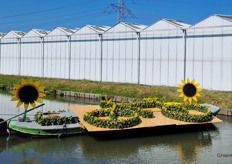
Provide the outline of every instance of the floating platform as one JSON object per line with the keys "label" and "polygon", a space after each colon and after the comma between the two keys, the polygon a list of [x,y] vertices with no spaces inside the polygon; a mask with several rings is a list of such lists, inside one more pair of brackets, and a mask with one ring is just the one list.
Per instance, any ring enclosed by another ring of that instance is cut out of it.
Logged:
{"label": "floating platform", "polygon": [[[200,123],[188,122],[181,121],[168,118],[162,115],[161,110],[162,109],[156,108],[148,108],[153,111],[154,117],[155,118],[144,118],[140,117],[141,121],[141,123],[135,126],[129,128],[117,129],[104,128],[98,127],[91,125],[83,120],[84,114],[87,112],[89,112],[94,109],[101,109],[99,105],[87,105],[83,106],[70,106],[67,108],[71,109],[69,110],[75,113],[79,119],[80,123],[86,128],[88,132],[96,132],[113,131],[126,130],[133,129],[150,128],[166,126],[175,125],[179,126],[182,125],[194,125],[207,124],[224,122],[216,117],[213,117],[212,121]],[[199,114],[200,112],[193,110],[188,111],[192,114]]]}

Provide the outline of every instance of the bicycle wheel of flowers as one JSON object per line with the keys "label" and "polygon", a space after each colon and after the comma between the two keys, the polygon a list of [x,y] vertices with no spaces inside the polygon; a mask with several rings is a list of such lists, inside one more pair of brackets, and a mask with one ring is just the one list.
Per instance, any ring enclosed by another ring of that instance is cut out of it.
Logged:
{"label": "bicycle wheel of flowers", "polygon": [[[92,125],[97,127],[119,129],[131,127],[136,125],[140,123],[141,120],[140,119],[138,113],[134,112],[136,111],[128,110],[124,110],[118,111],[110,109],[103,109],[99,110],[93,110],[90,112],[86,112],[84,116],[84,121],[85,121]],[[106,119],[98,118],[101,117],[106,117],[104,116],[108,116],[110,117]],[[118,119],[118,116],[125,117],[127,118],[122,118]]]}
{"label": "bicycle wheel of flowers", "polygon": [[[161,109],[161,113],[165,116],[169,118],[178,120],[188,122],[207,122],[212,120],[213,118],[213,116],[211,112],[207,107],[199,105],[200,104],[191,104],[173,103],[165,103],[163,107]],[[190,115],[189,110],[194,110],[204,113],[202,114],[191,114]]]}

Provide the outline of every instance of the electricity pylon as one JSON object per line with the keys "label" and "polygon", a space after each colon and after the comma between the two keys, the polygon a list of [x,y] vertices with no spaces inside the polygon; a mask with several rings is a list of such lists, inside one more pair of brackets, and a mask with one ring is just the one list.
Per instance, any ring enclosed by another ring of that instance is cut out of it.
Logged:
{"label": "electricity pylon", "polygon": [[[133,17],[133,18],[137,18],[136,17],[125,5],[125,0],[118,0],[118,4],[110,4],[105,11],[105,12],[110,8],[108,7],[112,7],[112,8],[108,13],[108,14],[112,13],[113,9],[115,11],[117,11],[117,23],[124,22],[125,22],[125,20],[129,15]],[[135,2],[132,0],[133,4]]]}

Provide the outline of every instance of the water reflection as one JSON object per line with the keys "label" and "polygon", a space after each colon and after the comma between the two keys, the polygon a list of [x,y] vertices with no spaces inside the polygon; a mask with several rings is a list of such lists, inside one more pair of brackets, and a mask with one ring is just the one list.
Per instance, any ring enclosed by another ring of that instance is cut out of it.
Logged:
{"label": "water reflection", "polygon": [[[122,139],[102,140],[93,136],[85,135],[79,136],[75,136],[68,138],[63,138],[33,139],[23,138],[16,136],[11,136],[10,140],[7,142],[5,137],[0,137],[0,154],[4,151],[8,151],[12,153],[21,153],[23,157],[21,160],[34,162],[32,161],[42,162],[41,160],[44,158],[59,158],[67,156],[67,151],[69,152],[68,156],[72,159],[81,160],[103,159],[107,158],[112,159],[127,159],[131,157],[134,158],[130,160],[135,160],[134,156],[135,157],[143,158],[141,152],[155,151],[154,155],[148,158],[152,161],[156,157],[157,159],[156,153],[163,149],[171,150],[174,152],[178,152],[177,155],[182,162],[187,163],[198,160],[199,149],[202,147],[207,147],[211,146],[212,142],[212,138],[209,132],[205,131],[194,133],[188,133],[184,135],[177,134],[158,136],[141,137],[133,138]],[[42,159],[39,157],[43,157]]]}
{"label": "water reflection", "polygon": [[[88,99],[74,99],[70,97],[66,99],[67,98],[61,97],[49,97],[49,96],[43,99],[43,103],[45,103],[45,106],[35,110],[28,113],[28,116],[34,116],[38,110],[40,110],[44,112],[56,110],[56,111],[66,109],[64,110],[68,110],[67,106],[75,106],[87,104],[94,104],[98,103],[95,101],[91,101]],[[8,119],[9,118],[24,111],[24,107],[22,106],[18,108],[16,108],[16,106],[17,102],[12,102],[10,101],[13,96],[9,94],[10,93],[4,91],[0,91],[0,118]],[[80,101],[83,100],[85,101]]]}

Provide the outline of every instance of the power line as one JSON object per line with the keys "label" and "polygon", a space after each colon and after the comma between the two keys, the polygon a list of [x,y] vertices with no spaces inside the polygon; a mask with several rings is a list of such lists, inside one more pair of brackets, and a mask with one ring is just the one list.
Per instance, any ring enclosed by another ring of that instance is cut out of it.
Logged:
{"label": "power line", "polygon": [[[197,8],[183,7],[171,6],[163,5],[155,4],[151,4],[137,3],[138,5],[149,6],[161,7],[168,8],[173,8],[187,10],[193,10],[208,11],[217,11],[217,10],[218,9],[214,10],[216,9],[209,9]],[[231,10],[218,10],[218,11],[222,11],[225,12],[226,11],[231,12]]]}
{"label": "power line", "polygon": [[[13,24],[26,22],[30,22],[35,21],[48,19],[53,18],[58,18],[68,16],[77,14],[84,13],[90,10],[83,10],[85,11],[74,12],[76,13],[71,13],[63,15],[62,13],[62,15],[58,15],[50,17],[44,17],[36,19],[21,20],[20,21],[8,22],[1,22],[0,26],[3,26],[7,24]],[[92,11],[97,11],[105,9],[103,8],[97,8],[99,9],[91,10]]]}
{"label": "power line", "polygon": [[[97,13],[93,13],[88,15],[82,16],[71,18],[61,20],[57,21],[44,23],[40,24],[37,24],[24,26],[13,27],[16,29],[22,29],[29,28],[33,28],[37,26],[44,26],[51,25],[59,23],[68,22],[76,21],[76,20],[85,18],[90,17],[90,18],[101,15],[102,13],[103,15],[103,12],[99,12]],[[8,30],[8,28],[6,29],[0,29],[2,31]]]}
{"label": "power line", "polygon": [[199,4],[204,5],[208,5],[223,6],[232,6],[232,4],[226,4],[222,3],[224,4],[218,3],[210,3],[200,2],[196,2],[182,1],[177,1],[163,0],[151,0],[149,1],[153,1],[166,2],[171,3],[186,4],[192,4],[201,5]]}
{"label": "power line", "polygon": [[80,6],[81,5],[90,3],[94,1],[95,0],[91,0],[86,2],[74,4],[66,6],[55,8],[53,8],[42,10],[31,12],[26,13],[18,14],[13,15],[5,16],[0,17],[0,19],[4,19],[14,17],[18,17],[27,15],[31,15],[36,14],[48,12],[58,10],[72,7],[76,6]]}

